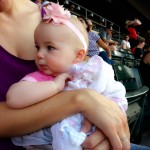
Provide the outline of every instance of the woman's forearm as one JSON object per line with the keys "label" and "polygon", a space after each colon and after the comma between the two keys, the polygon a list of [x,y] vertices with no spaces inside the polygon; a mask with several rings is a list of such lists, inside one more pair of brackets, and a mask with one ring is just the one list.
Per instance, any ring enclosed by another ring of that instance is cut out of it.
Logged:
{"label": "woman's forearm", "polygon": [[[22,135],[33,132],[42,128],[47,127],[67,117],[80,112],[84,115],[84,117],[91,121],[98,129],[100,129],[109,140],[114,150],[120,150],[122,146],[120,138],[125,137],[130,138],[129,129],[128,127],[126,115],[122,113],[118,105],[114,102],[110,100],[98,93],[94,91],[86,89],[79,89],[81,90],[66,91],[56,95],[50,98],[50,99],[29,107],[21,109],[11,109],[7,107],[6,103],[0,103],[0,137],[6,137]],[[126,145],[129,146],[129,141]]]}
{"label": "woman's forearm", "polygon": [[5,102],[4,103],[0,103],[0,137],[7,137],[12,136],[21,135],[33,132],[42,128],[47,127],[67,117],[77,113],[77,112],[81,111],[78,99],[77,97],[80,95],[84,95],[84,90],[76,90],[72,91],[68,91],[60,93],[54,96],[49,99],[32,106],[21,109],[12,109],[8,108]]}
{"label": "woman's forearm", "polygon": [[98,45],[104,49],[107,53],[109,58],[111,57],[111,53],[110,48],[106,45],[107,44],[103,42],[102,39],[99,39],[98,41]]}

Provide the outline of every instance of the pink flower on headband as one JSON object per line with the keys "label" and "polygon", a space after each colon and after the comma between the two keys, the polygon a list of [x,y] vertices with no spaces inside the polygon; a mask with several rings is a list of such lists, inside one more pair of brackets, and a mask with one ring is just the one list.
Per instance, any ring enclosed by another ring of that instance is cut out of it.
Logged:
{"label": "pink flower on headband", "polygon": [[44,7],[45,13],[43,19],[44,21],[45,19],[46,23],[50,23],[49,22],[55,25],[65,24],[67,26],[73,31],[80,40],[82,43],[85,50],[87,50],[87,45],[86,41],[84,37],[78,28],[73,24],[69,21],[69,18],[71,18],[71,14],[68,10],[64,10],[63,6],[62,6],[57,3],[58,4],[51,2],[49,3],[51,4],[46,7]]}
{"label": "pink flower on headband", "polygon": [[63,6],[62,6],[57,3],[58,4],[51,2],[50,1],[50,5],[46,7],[44,7],[45,13],[43,19],[47,21],[45,22],[48,23],[52,21],[52,23],[58,25],[65,22],[67,20],[71,17],[71,13],[67,10],[64,10]]}

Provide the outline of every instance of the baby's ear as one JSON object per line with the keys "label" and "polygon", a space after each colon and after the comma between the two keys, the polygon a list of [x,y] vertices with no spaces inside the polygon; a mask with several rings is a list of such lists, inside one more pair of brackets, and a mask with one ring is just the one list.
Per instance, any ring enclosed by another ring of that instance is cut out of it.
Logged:
{"label": "baby's ear", "polygon": [[79,63],[81,63],[84,59],[86,55],[86,51],[83,49],[81,49],[77,51],[76,54],[76,58],[74,60],[74,64]]}

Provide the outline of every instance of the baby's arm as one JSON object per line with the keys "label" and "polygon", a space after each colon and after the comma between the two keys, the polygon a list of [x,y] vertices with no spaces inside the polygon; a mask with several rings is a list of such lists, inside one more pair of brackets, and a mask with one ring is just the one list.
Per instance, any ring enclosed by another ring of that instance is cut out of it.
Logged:
{"label": "baby's arm", "polygon": [[52,81],[32,82],[26,81],[21,81],[12,85],[9,89],[7,93],[7,105],[12,108],[21,108],[29,106],[44,100],[58,93],[64,89],[65,85],[66,78],[67,79],[71,77],[66,73],[64,73],[59,75]]}

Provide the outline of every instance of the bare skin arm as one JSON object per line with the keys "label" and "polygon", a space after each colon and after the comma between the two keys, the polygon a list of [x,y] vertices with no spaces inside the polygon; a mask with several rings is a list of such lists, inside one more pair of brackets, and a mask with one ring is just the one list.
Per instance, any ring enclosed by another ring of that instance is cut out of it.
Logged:
{"label": "bare skin arm", "polygon": [[[95,103],[93,106],[92,110],[90,106],[90,111],[88,108],[85,112],[84,110],[84,116],[99,128],[109,140],[114,150],[122,149],[123,147],[129,149],[129,140],[124,147],[120,142],[119,144],[120,138],[124,135],[125,135],[130,139],[129,129],[127,123],[127,119],[126,115],[121,112],[117,104],[109,100],[105,97],[101,95],[99,96],[99,94],[95,92],[93,92],[92,95],[93,98],[93,95],[95,99],[96,97],[100,97],[99,98],[99,101],[94,101]],[[101,122],[99,125],[98,121],[100,118]],[[99,110],[102,113],[98,113]],[[88,95],[89,98],[91,95]],[[110,112],[110,108],[111,110],[111,115]],[[97,115],[94,113],[97,112]],[[96,115],[96,117],[92,117]],[[119,119],[118,117],[119,115]]]}
{"label": "bare skin arm", "polygon": [[108,40],[109,44],[118,45],[118,42],[113,40],[109,40],[109,42]]}
{"label": "bare skin arm", "polygon": [[111,39],[112,40],[107,40],[104,36],[102,39],[104,43],[108,44],[106,45],[111,44],[118,45],[118,42]]}
{"label": "bare skin arm", "polygon": [[[83,113],[85,117],[96,125],[98,129],[100,129],[108,138],[111,144],[115,150],[121,150],[122,146],[120,138],[125,135],[129,138],[129,134],[128,129],[127,120],[124,114],[120,110],[117,104],[107,99],[103,96],[93,91],[86,89],[81,90],[77,90],[63,92],[52,97],[50,99],[29,107],[21,109],[16,109],[16,110],[8,108],[5,103],[0,103],[0,120],[1,124],[0,129],[0,137],[7,137],[26,134],[35,131],[53,124],[63,119],[68,116],[70,116],[79,112]],[[126,146],[130,146],[127,143]]]}
{"label": "bare skin arm", "polygon": [[111,58],[111,52],[109,48],[106,44],[106,43],[103,42],[102,39],[99,39],[97,42],[99,46],[103,48],[107,53],[109,58]]}
{"label": "bare skin arm", "polygon": [[44,100],[60,92],[64,89],[65,85],[65,83],[66,79],[70,77],[70,75],[66,73],[64,73],[59,75],[53,80],[51,81],[36,82],[22,81],[21,81],[12,85],[9,89],[6,96],[7,101],[7,105],[11,108],[15,108],[16,109],[26,107],[35,104]]}
{"label": "bare skin arm", "polygon": [[107,45],[109,44],[107,39],[104,37],[102,37],[102,41]]}
{"label": "bare skin arm", "polygon": [[78,92],[71,91],[69,92],[63,92],[54,96],[49,99],[26,108],[18,109],[12,109],[8,108],[5,102],[4,103],[0,103],[0,123],[1,121],[0,130],[0,137],[8,137],[13,136],[26,134],[35,131],[53,124],[68,116],[72,115],[78,112],[79,112],[78,104],[77,100]]}

